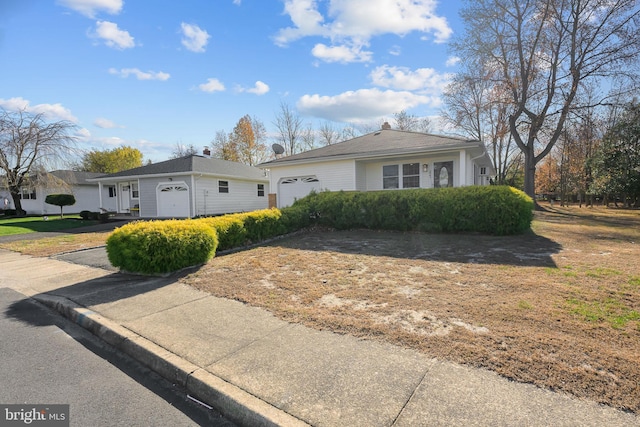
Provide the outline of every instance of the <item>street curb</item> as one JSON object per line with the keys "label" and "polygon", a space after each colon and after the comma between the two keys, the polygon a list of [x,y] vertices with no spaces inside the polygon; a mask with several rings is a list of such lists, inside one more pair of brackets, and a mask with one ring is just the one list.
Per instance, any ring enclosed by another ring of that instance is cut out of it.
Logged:
{"label": "street curb", "polygon": [[197,366],[126,328],[104,317],[99,314],[64,297],[46,294],[38,294],[30,297],[56,311],[68,319],[86,329],[113,347],[132,357],[169,381],[184,388],[189,395],[214,408],[234,422],[242,426],[282,426],[301,427],[310,425],[303,421],[275,407],[251,394]]}

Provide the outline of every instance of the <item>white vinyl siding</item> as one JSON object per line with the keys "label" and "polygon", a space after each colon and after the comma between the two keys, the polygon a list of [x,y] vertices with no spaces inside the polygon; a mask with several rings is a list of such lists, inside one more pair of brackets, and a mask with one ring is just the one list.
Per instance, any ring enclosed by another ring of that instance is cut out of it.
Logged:
{"label": "white vinyl siding", "polygon": [[[52,188],[48,189],[40,188],[36,189],[37,199],[21,199],[22,207],[28,214],[43,215],[51,215],[60,214],[60,207],[45,203],[46,196],[49,194],[58,194],[62,193],[69,194],[73,194],[76,200],[75,204],[70,206],[66,206],[62,209],[64,214],[78,213],[84,210],[99,212],[99,207],[98,184],[94,185],[74,185],[69,188],[59,189]],[[13,206],[10,195],[9,197],[10,205]],[[115,202],[113,209],[115,211]]]}
{"label": "white vinyl siding", "polygon": [[[254,181],[244,181],[227,179],[229,193],[219,193],[219,180],[212,177],[200,177],[195,179],[196,209],[195,215],[202,216],[208,216],[239,212],[246,212],[268,208],[268,198],[264,196],[260,197],[257,192],[257,185],[259,184]],[[263,183],[265,193],[269,191],[269,187],[267,183]]]}
{"label": "white vinyl siding", "polygon": [[270,182],[271,188],[275,190],[278,183],[284,178],[314,176],[321,182],[323,190],[336,191],[342,190],[347,191],[356,190],[356,178],[355,161],[351,160],[345,160],[341,161],[313,163],[305,165],[289,165],[270,169]]}

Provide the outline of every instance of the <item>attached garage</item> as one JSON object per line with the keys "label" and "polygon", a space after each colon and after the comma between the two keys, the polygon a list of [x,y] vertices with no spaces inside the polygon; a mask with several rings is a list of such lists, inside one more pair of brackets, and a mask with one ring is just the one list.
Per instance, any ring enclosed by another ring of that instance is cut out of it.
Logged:
{"label": "attached garage", "polygon": [[302,177],[290,177],[281,179],[278,185],[278,199],[279,197],[278,206],[280,207],[284,207],[292,205],[296,199],[300,199],[308,195],[312,191],[320,192],[321,188],[320,182],[316,176],[306,176]]}
{"label": "attached garage", "polygon": [[189,188],[185,182],[173,183],[159,184],[157,188],[158,217],[171,218],[186,218],[190,217]]}

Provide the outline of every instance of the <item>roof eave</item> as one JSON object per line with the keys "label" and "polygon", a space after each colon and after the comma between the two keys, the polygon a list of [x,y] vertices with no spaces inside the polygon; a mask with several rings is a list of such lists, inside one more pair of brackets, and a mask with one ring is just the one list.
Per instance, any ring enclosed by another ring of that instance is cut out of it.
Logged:
{"label": "roof eave", "polygon": [[280,159],[260,164],[256,167],[267,169],[274,167],[314,163],[319,163],[337,160],[358,160],[377,159],[386,157],[422,154],[434,154],[451,151],[456,151],[462,149],[476,148],[485,149],[481,142],[472,141],[459,144],[451,145],[444,147],[435,147],[426,149],[422,148],[413,148],[405,150],[400,150],[396,149],[380,151],[373,153],[339,154],[341,155],[319,157],[302,159],[294,159],[290,160],[284,159]]}
{"label": "roof eave", "polygon": [[150,174],[134,175],[111,177],[104,177],[94,178],[86,181],[97,182],[116,182],[128,180],[136,180],[142,178],[157,178],[183,176],[204,176],[202,175],[231,179],[236,179],[248,181],[258,181],[269,182],[268,178],[256,178],[234,175],[222,174],[207,172],[183,172],[168,173]]}

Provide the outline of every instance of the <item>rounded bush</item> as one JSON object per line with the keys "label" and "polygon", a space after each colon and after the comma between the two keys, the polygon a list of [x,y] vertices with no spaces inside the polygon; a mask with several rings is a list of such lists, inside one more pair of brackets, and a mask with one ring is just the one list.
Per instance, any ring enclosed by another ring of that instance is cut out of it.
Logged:
{"label": "rounded bush", "polygon": [[149,221],[129,223],[115,230],[107,239],[107,254],[112,265],[125,271],[148,274],[159,274],[171,272],[187,267],[205,263],[214,256],[218,243],[217,234],[212,227],[194,220],[170,220],[166,221]]}

